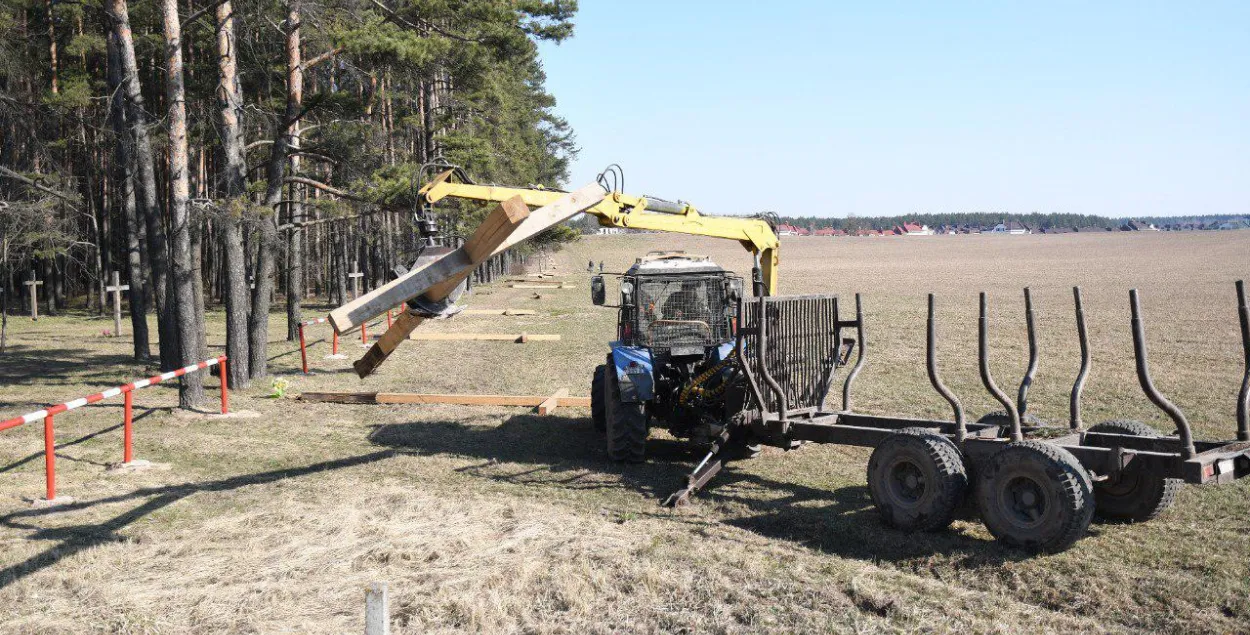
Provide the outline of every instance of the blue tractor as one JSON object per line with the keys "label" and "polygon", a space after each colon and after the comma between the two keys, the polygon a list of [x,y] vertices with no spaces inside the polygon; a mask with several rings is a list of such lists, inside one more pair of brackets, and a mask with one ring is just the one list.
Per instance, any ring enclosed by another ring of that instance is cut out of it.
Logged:
{"label": "blue tractor", "polygon": [[[743,280],[705,257],[678,252],[652,252],[639,259],[619,277],[618,332],[604,363],[595,369],[591,391],[593,421],[597,429],[605,433],[607,453],[614,461],[643,462],[649,428],[655,424],[676,436],[704,448],[720,436],[728,421],[743,408],[744,391],[731,389],[739,368],[732,363],[738,303],[743,293]],[[598,306],[606,306],[606,285],[602,274],[591,278],[592,301]],[[759,449],[743,443],[739,451],[749,453]]]}

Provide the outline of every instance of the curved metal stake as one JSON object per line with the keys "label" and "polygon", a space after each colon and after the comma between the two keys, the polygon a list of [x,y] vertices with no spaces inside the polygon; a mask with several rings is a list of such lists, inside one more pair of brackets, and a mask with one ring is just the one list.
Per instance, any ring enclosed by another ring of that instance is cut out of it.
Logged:
{"label": "curved metal stake", "polygon": [[1080,288],[1076,286],[1073,290],[1078,336],[1081,352],[1081,366],[1071,392],[1070,399],[1070,426],[1072,430],[1079,431],[1083,426],[1081,418],[1081,397],[1091,368],[1092,358],[1090,351]]}
{"label": "curved metal stake", "polygon": [[859,350],[856,363],[846,377],[843,388],[843,411],[848,413],[851,409],[851,386],[863,367],[866,357],[866,344],[863,325],[863,317],[861,295],[857,292],[855,296],[856,306],[856,336]]}
{"label": "curved metal stake", "polygon": [[988,357],[988,332],[987,301],[985,292],[980,292],[979,342],[979,348],[978,352],[980,373],[983,384],[995,399],[1002,405],[1009,415],[1011,426],[1011,438],[1014,443],[1023,440],[1019,413],[1015,406],[1003,391],[998,388],[991,376]]}
{"label": "curved metal stake", "polygon": [[1149,374],[1147,354],[1144,331],[1140,314],[1140,308],[1137,289],[1130,289],[1131,322],[1137,374],[1142,388],[1148,398],[1174,421],[1184,450],[1184,457],[1191,460],[1196,454],[1190,426],[1183,412],[1156,389]]}
{"label": "curved metal stake", "polygon": [[962,442],[966,437],[966,425],[964,412],[961,403],[953,393],[942,381],[937,373],[936,358],[935,297],[931,292],[928,296],[927,347],[927,355],[926,360],[929,379],[937,392],[949,403],[953,410],[957,427],[955,438],[956,442]]}
{"label": "curved metal stake", "polygon": [[1035,331],[1035,322],[1030,288],[1026,287],[1024,291],[1026,310],[1026,322],[1029,351],[1029,361],[1027,369],[1019,387],[1017,403],[1019,415],[1022,419],[1027,411],[1027,395],[1038,369],[1039,355]]}
{"label": "curved metal stake", "polygon": [[1248,309],[1243,280],[1237,280],[1236,285],[1241,336],[1245,358],[1245,371],[1238,400],[1237,411],[1237,437],[1239,441],[1250,441],[1250,309]]}

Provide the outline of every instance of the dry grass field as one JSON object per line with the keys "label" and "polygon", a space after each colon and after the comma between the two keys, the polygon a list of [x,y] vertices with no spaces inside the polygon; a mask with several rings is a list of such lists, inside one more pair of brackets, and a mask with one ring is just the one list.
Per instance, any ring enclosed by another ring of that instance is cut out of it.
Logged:
{"label": "dry grass field", "polygon": [[[57,418],[59,489],[77,503],[50,510],[30,506],[42,491],[41,433],[37,425],[0,432],[0,631],[11,633],[104,632],[360,632],[363,624],[363,590],[368,581],[388,581],[396,632],[618,632],[1250,632],[1250,485],[1186,488],[1162,518],[1142,525],[1100,525],[1064,554],[1031,556],[999,547],[976,520],[960,520],[942,534],[906,535],[885,528],[869,501],[864,475],[868,450],[814,445],[732,465],[687,509],[671,511],[658,506],[699,457],[654,433],[646,465],[608,463],[585,409],[561,409],[543,418],[521,408],[332,405],[271,398],[268,382],[232,394],[231,407],[260,416],[228,419],[172,413],[173,386],[137,392],[137,456],[170,466],[134,475],[105,471],[121,455],[120,398]],[[864,293],[870,360],[856,388],[857,410],[946,417],[946,405],[929,387],[924,368],[925,294],[938,294],[941,371],[974,416],[995,409],[976,376],[976,292],[990,294],[994,375],[1013,390],[1027,361],[1021,288],[1034,289],[1042,351],[1041,370],[1030,401],[1034,412],[1054,423],[1066,422],[1067,393],[1079,364],[1070,286],[1084,287],[1095,364],[1085,401],[1088,421],[1133,416],[1167,431],[1168,424],[1136,387],[1128,326],[1128,288],[1141,289],[1156,382],[1188,414],[1202,438],[1230,438],[1242,367],[1232,282],[1250,275],[1250,232],[1171,234],[825,239],[787,238],[782,252],[783,293]],[[357,380],[347,360],[328,360],[328,328],[311,329],[313,376],[303,377],[280,315],[273,321],[272,367],[300,391],[349,390],[546,394],[565,387],[582,396],[613,332],[614,311],[591,306],[584,267],[591,258],[618,272],[647,250],[684,248],[745,272],[749,259],[735,244],[667,235],[588,237],[555,256],[560,273],[578,289],[535,292],[497,285],[476,290],[470,306],[537,309],[533,317],[462,317],[429,329],[561,334],[554,343],[409,342],[370,380]],[[0,358],[0,415],[19,414],[151,373],[128,359],[128,343],[100,336],[112,320],[72,315],[10,322],[12,353]],[[209,342],[222,342],[221,315],[212,315]],[[362,352],[345,338],[348,355]]]}

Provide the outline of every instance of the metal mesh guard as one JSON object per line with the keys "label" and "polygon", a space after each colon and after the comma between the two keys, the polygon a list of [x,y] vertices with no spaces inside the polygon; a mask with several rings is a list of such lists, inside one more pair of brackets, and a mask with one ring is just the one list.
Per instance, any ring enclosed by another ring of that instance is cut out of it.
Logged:
{"label": "metal mesh guard", "polygon": [[724,289],[719,279],[705,278],[674,277],[645,279],[640,284],[640,303],[639,326],[645,342],[652,348],[699,348],[716,345],[729,340]]}
{"label": "metal mesh guard", "polygon": [[746,328],[745,345],[747,361],[756,375],[766,402],[763,409],[769,412],[778,412],[781,408],[779,399],[764,377],[771,376],[785,394],[787,409],[794,410],[820,407],[828,391],[838,351],[837,312],[837,296],[812,295],[787,297],[769,297],[763,299],[765,320],[763,334],[754,328],[760,325],[759,312],[761,304],[757,299],[746,299]]}

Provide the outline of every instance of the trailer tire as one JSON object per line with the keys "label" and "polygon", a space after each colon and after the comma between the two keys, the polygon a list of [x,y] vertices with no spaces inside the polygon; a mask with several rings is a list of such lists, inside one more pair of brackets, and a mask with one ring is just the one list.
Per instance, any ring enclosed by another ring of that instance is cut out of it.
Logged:
{"label": "trailer tire", "polygon": [[980,472],[977,487],[977,500],[983,521],[994,537],[1005,545],[1036,552],[1060,552],[1072,546],[1086,531],[1094,512],[1093,486],[1089,474],[1072,454],[1059,446],[1039,441],[1012,442],[991,457]]}
{"label": "trailer tire", "polygon": [[615,461],[639,463],[645,461],[645,445],[648,434],[647,417],[644,403],[622,403],[616,373],[608,372],[605,378],[605,404],[606,444],[608,457]]}
{"label": "trailer tire", "polygon": [[949,526],[967,494],[969,482],[968,473],[962,455],[953,442],[941,435],[922,428],[907,428],[887,437],[872,453],[867,470],[867,479],[871,497],[886,524],[904,531],[939,531]]}
{"label": "trailer tire", "polygon": [[606,393],[605,378],[608,371],[608,366],[604,364],[596,367],[592,378],[591,393],[591,412],[594,429],[599,432],[606,432],[605,397]]}
{"label": "trailer tire", "polygon": [[[1114,479],[1095,483],[1095,512],[1101,521],[1135,523],[1144,522],[1155,518],[1170,507],[1182,485],[1182,480],[1163,477],[1145,470],[1129,468]],[[1155,429],[1139,421],[1127,420],[1111,420],[1093,426],[1088,431],[1139,436],[1161,436]]]}
{"label": "trailer tire", "polygon": [[[1009,414],[1005,411],[1000,410],[991,412],[979,418],[976,423],[1009,426],[1010,422]],[[1021,425],[1026,428],[1031,427],[1046,427],[1046,422],[1032,413],[1026,413],[1021,419]]]}

